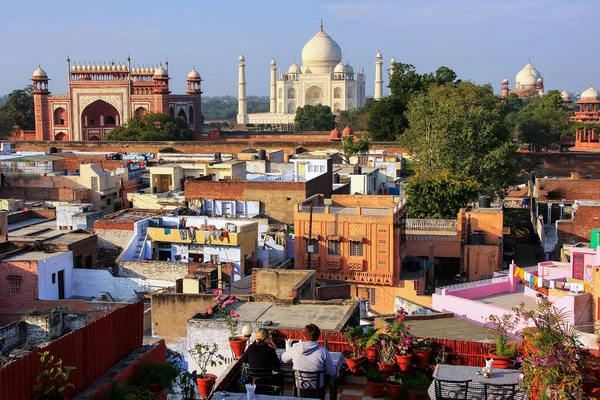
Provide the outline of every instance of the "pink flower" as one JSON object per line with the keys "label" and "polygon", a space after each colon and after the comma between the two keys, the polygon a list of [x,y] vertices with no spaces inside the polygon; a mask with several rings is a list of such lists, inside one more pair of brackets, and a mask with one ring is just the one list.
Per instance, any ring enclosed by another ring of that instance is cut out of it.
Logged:
{"label": "pink flower", "polygon": [[209,307],[207,308],[207,312],[210,316],[211,315],[213,311],[212,308],[213,307]]}

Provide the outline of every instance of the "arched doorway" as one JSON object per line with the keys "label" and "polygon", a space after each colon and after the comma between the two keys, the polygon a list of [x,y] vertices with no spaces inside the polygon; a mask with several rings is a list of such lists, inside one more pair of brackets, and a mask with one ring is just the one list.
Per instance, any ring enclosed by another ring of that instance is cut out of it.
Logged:
{"label": "arched doorway", "polygon": [[112,105],[102,100],[98,100],[85,107],[81,114],[82,136],[82,140],[101,140],[108,131],[120,125],[121,117],[118,110]]}
{"label": "arched doorway", "polygon": [[54,125],[57,126],[62,126],[67,125],[68,120],[67,115],[68,115],[65,109],[61,107],[58,107],[54,112]]}
{"label": "arched doorway", "polygon": [[305,104],[315,105],[324,103],[323,102],[323,91],[320,87],[316,86],[312,86],[306,90],[305,95]]}
{"label": "arched doorway", "polygon": [[289,102],[288,105],[288,113],[291,114],[295,113],[296,109],[296,106],[294,102]]}
{"label": "arched doorway", "polygon": [[175,112],[173,107],[171,106],[169,109],[169,115],[174,118],[175,116]]}
{"label": "arched doorway", "polygon": [[54,138],[55,141],[66,141],[68,140],[68,136],[63,132],[60,132],[56,134]]}
{"label": "arched doorway", "polygon": [[136,118],[140,118],[143,116],[148,114],[148,110],[146,108],[142,107],[138,107],[135,111],[135,116]]}
{"label": "arched doorway", "polygon": [[189,106],[189,124],[192,125],[194,124],[194,110],[192,106]]}
{"label": "arched doorway", "polygon": [[99,141],[100,139],[97,135],[93,135],[89,137],[88,140],[91,141]]}
{"label": "arched doorway", "polygon": [[187,116],[184,110],[185,109],[180,109],[177,116],[180,117],[182,117],[187,123]]}

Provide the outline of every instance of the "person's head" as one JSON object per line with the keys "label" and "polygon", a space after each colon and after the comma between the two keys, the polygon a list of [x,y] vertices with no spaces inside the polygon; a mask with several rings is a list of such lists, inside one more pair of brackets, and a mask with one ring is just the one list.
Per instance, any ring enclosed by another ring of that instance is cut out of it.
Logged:
{"label": "person's head", "polygon": [[266,329],[262,328],[258,330],[256,334],[256,340],[258,343],[262,343],[266,342],[270,335],[269,331]]}
{"label": "person's head", "polygon": [[304,335],[306,340],[309,341],[316,341],[319,339],[320,335],[320,331],[319,327],[314,324],[310,324],[305,326],[304,331]]}

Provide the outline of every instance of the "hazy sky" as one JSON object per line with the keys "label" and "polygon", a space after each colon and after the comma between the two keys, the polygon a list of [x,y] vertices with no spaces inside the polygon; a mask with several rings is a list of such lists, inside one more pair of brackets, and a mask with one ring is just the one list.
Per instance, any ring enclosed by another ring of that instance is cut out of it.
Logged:
{"label": "hazy sky", "polygon": [[460,78],[482,83],[491,82],[497,92],[505,75],[513,86],[516,73],[530,60],[543,76],[546,88],[581,92],[592,83],[600,89],[600,54],[596,37],[600,23],[600,2],[595,0],[431,0],[427,2],[400,0],[312,0],[290,1],[210,0],[136,1],[132,0],[76,1],[5,0],[2,5],[0,53],[0,95],[27,84],[38,62],[51,77],[50,90],[56,94],[67,92],[66,58],[81,62],[123,61],[130,55],[133,63],[151,65],[169,59],[172,93],[185,92],[185,77],[194,64],[204,80],[202,89],[206,95],[236,94],[238,56],[242,51],[246,58],[249,95],[267,95],[269,90],[269,62],[274,56],[280,69],[286,70],[293,61],[301,62],[302,47],[319,30],[319,20],[323,17],[325,30],[341,46],[344,58],[354,67],[364,67],[367,77],[367,95],[373,95],[374,57],[379,49],[383,54],[386,68],[392,55],[399,61],[414,64],[419,72],[433,71],[442,64],[455,70]]}

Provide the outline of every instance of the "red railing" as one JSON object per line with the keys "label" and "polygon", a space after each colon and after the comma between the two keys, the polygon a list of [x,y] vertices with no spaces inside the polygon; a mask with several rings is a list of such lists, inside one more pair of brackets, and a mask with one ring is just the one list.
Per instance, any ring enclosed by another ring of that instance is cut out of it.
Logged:
{"label": "red railing", "polygon": [[139,302],[116,310],[102,318],[82,328],[60,338],[46,346],[33,351],[26,356],[11,363],[0,370],[0,399],[28,400],[33,397],[33,389],[39,370],[39,352],[48,350],[55,360],[62,359],[64,366],[73,366],[77,369],[71,371],[70,382],[75,385],[75,389],[68,389],[65,394],[67,399],[71,399],[79,392],[85,389],[122,359],[142,345],[143,333],[143,303]]}

